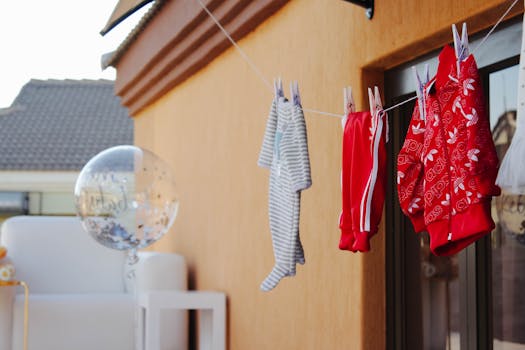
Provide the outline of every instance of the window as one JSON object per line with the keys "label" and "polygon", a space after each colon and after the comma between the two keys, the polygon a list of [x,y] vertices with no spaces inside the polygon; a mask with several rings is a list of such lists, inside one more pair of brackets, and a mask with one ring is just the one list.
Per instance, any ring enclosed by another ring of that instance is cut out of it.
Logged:
{"label": "window", "polygon": [[[493,217],[497,225],[495,231],[452,257],[435,257],[429,250],[429,238],[427,233],[414,234],[410,220],[402,214],[397,198],[395,179],[396,157],[403,143],[413,109],[415,103],[408,103],[390,113],[391,133],[389,151],[389,178],[386,207],[387,233],[387,343],[389,349],[443,349],[456,350],[485,349],[504,350],[508,349],[525,350],[525,196],[517,196],[504,193],[492,201]],[[521,19],[507,24],[495,33],[475,54],[486,91],[493,135],[500,160],[507,149],[515,129],[517,73],[521,39]],[[421,72],[424,63],[429,63],[431,72],[436,72],[438,53],[434,53],[389,71],[385,75],[387,102],[392,105],[414,95],[411,67],[416,65]],[[470,48],[475,48],[481,39],[473,39]]]}

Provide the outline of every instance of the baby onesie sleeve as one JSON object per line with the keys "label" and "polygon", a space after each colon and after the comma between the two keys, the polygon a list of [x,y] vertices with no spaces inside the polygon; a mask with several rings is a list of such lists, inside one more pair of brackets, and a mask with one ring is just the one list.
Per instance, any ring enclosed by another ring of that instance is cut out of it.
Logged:
{"label": "baby onesie sleeve", "polygon": [[265,132],[261,149],[259,154],[258,163],[260,167],[270,168],[272,163],[273,155],[273,149],[274,145],[275,135],[277,124],[277,113],[276,100],[274,99],[272,103],[267,121]]}
{"label": "baby onesie sleeve", "polygon": [[416,103],[411,120],[403,146],[398,155],[397,162],[397,187],[400,206],[404,214],[409,217],[416,232],[420,232],[426,229],[424,221],[424,168],[421,160],[424,144],[425,122],[420,118],[419,105]]}
{"label": "baby onesie sleeve", "polygon": [[293,128],[294,146],[290,151],[288,162],[289,162],[292,184],[292,190],[296,192],[307,189],[312,185],[310,165],[307,138],[306,125],[303,112],[300,105],[295,105],[292,115]]}

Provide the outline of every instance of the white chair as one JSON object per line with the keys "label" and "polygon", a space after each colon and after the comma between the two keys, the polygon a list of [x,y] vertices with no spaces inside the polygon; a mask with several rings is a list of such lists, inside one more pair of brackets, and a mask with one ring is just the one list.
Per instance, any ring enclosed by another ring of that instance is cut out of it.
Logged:
{"label": "white chair", "polygon": [[[140,260],[136,265],[136,280],[132,284],[125,276],[128,269],[125,252],[113,250],[100,245],[84,231],[78,218],[70,217],[21,216],[8,219],[3,223],[0,239],[1,244],[8,248],[8,254],[16,268],[16,279],[25,281],[30,287],[28,350],[135,350],[136,334],[139,334],[138,349],[142,346],[140,336],[142,329],[135,333],[137,300],[131,286],[136,287],[136,294],[157,290],[187,290],[187,270],[184,258],[178,254],[156,253],[139,253]],[[0,350],[21,350],[23,346],[23,310],[24,294],[12,287],[0,287]],[[187,350],[188,341],[188,320],[186,311],[173,311],[162,315],[161,327],[161,349]]]}

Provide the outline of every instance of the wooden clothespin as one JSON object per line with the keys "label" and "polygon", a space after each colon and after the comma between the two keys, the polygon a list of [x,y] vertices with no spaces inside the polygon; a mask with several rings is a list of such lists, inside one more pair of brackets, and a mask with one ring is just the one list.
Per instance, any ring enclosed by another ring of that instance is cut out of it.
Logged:
{"label": "wooden clothespin", "polygon": [[463,47],[462,53],[463,51],[463,53],[460,58],[462,60],[464,60],[470,55],[469,42],[468,34],[467,29],[467,24],[464,22],[462,26],[462,35],[461,40]]}
{"label": "wooden clothespin", "polygon": [[374,91],[372,94],[372,89],[368,88],[370,110],[373,117],[376,118],[378,113],[383,110],[383,107],[379,90],[377,86],[374,87]]}
{"label": "wooden clothespin", "polygon": [[426,84],[430,81],[429,72],[429,65],[425,63],[423,77],[420,76],[415,66],[412,67],[413,74],[416,87],[416,93],[418,101],[418,105],[420,114],[420,117],[423,121],[426,120],[425,111],[425,91],[424,91]]}
{"label": "wooden clothespin", "polygon": [[467,29],[467,24],[463,22],[462,29],[462,33],[460,37],[455,24],[452,24],[452,29],[454,45],[457,61],[457,73],[459,76],[460,68],[460,63],[468,57],[470,53],[469,46],[468,34]]}
{"label": "wooden clothespin", "polygon": [[[374,91],[372,94],[372,89],[368,87],[368,91],[370,110],[372,117],[372,127],[371,134],[373,135],[376,131],[379,120],[382,116],[382,114],[387,114],[383,112],[383,106],[381,98],[378,87],[376,86],[374,87]],[[389,132],[388,120],[385,120],[386,126],[386,142],[388,142]]]}
{"label": "wooden clothespin", "polygon": [[282,81],[280,77],[276,78],[278,79],[274,79],[274,93],[276,98],[283,97],[284,97],[284,93],[282,83]]}
{"label": "wooden clothespin", "polygon": [[296,105],[301,105],[301,100],[299,92],[298,83],[297,81],[292,81],[290,84],[290,91],[293,103]]}
{"label": "wooden clothespin", "polygon": [[354,99],[352,93],[352,88],[349,86],[343,89],[344,101],[344,115],[342,119],[342,126],[344,130],[344,126],[345,127],[349,112],[350,113],[355,113],[356,109]]}
{"label": "wooden clothespin", "polygon": [[377,126],[378,117],[378,113],[382,110],[382,105],[381,98],[379,94],[379,90],[377,86],[375,86],[373,92],[371,88],[368,88],[369,105],[372,118],[372,123],[371,133],[372,135],[375,131]]}

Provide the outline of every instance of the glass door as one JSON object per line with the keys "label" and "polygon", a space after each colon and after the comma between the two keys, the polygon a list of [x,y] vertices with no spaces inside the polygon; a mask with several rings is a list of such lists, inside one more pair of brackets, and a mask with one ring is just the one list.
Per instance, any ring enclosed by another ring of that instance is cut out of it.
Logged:
{"label": "glass door", "polygon": [[[503,191],[501,195],[493,200],[492,207],[496,228],[492,233],[490,242],[492,266],[491,273],[492,281],[491,285],[492,293],[492,322],[493,350],[525,350],[525,196],[517,195]],[[516,109],[519,65],[512,65],[505,68],[488,71],[490,116],[491,126],[499,158],[503,159],[513,137],[516,127]]]}
{"label": "glass door", "polygon": [[[504,193],[492,201],[492,216],[497,226],[493,232],[452,257],[437,257],[430,253],[428,233],[415,234],[409,221],[402,213],[398,204],[395,179],[397,154],[402,146],[414,104],[408,103],[390,113],[389,178],[386,207],[387,273],[387,343],[389,349],[425,349],[471,350],[478,349],[511,350],[525,350],[525,196]],[[501,160],[508,148],[516,128],[516,113],[518,66],[522,27],[520,18],[501,26],[475,54],[483,81],[494,140]],[[438,53],[433,53],[385,73],[385,86],[388,105],[393,105],[414,95],[414,84],[411,69],[414,65],[421,71],[424,64],[429,63],[431,73],[436,71]],[[470,42],[472,47],[476,47],[480,39],[475,39]]]}
{"label": "glass door", "polygon": [[[460,270],[460,266],[465,266],[466,252],[447,257],[437,257],[430,252],[430,239],[427,232],[416,234],[409,220],[402,214],[398,203],[395,183],[390,181],[387,191],[394,195],[388,196],[387,213],[387,227],[393,227],[392,231],[387,233],[387,245],[390,249],[387,258],[390,271],[386,274],[389,276],[387,298],[389,323],[387,329],[390,349],[460,350],[461,318],[460,303],[464,298],[460,293],[460,288],[466,291],[464,284],[466,273],[465,269]],[[390,119],[394,121],[394,127],[399,126],[400,130],[407,131],[414,103],[408,103],[390,114]],[[397,155],[402,145],[405,132],[399,133],[394,132],[391,138],[391,146]],[[395,158],[390,157],[390,168],[395,167]],[[413,95],[407,95],[399,98],[399,102]]]}

